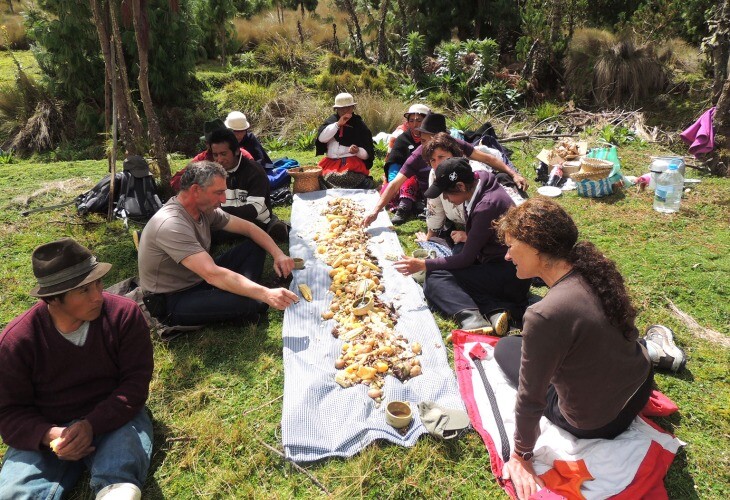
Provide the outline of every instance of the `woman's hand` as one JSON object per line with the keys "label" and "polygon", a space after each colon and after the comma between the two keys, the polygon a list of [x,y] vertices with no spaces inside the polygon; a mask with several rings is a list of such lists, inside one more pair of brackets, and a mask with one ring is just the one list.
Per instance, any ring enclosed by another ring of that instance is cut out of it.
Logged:
{"label": "woman's hand", "polygon": [[467,240],[467,233],[464,231],[459,231],[455,230],[450,233],[450,235],[455,244],[460,243],[465,243]]}
{"label": "woman's hand", "polygon": [[518,500],[526,500],[538,491],[538,487],[544,487],[544,483],[535,472],[531,461],[525,461],[520,456],[513,452],[510,457],[509,461],[504,464],[502,472],[502,480],[511,480],[514,486]]}
{"label": "woman's hand", "polygon": [[418,242],[424,242],[429,240],[429,237],[427,233],[421,232],[417,232],[415,235],[415,240]]}
{"label": "woman's hand", "polygon": [[355,155],[358,153],[359,149],[359,147],[355,145],[351,145],[349,148],[349,153]]}
{"label": "woman's hand", "polygon": [[426,260],[412,257],[403,257],[402,260],[397,261],[393,264],[397,271],[404,275],[408,276],[420,271],[426,271],[426,266],[425,261]]}
{"label": "woman's hand", "polygon": [[373,211],[365,216],[362,223],[362,227],[368,227],[373,222],[377,219],[379,211]]}
{"label": "woman's hand", "polygon": [[349,120],[352,116],[352,113],[346,113],[340,117],[337,123],[339,127],[343,127]]}
{"label": "woman's hand", "polygon": [[517,187],[523,191],[526,191],[528,186],[527,180],[522,176],[520,174],[514,173],[513,177],[513,181],[517,186]]}

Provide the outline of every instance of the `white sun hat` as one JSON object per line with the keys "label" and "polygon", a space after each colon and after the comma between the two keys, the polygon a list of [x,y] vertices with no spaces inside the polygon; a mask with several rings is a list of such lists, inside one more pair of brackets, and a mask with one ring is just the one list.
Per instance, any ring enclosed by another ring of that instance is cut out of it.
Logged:
{"label": "white sun hat", "polygon": [[423,104],[412,104],[406,113],[403,114],[406,119],[411,114],[417,114],[426,115],[430,113],[430,108]]}
{"label": "white sun hat", "polygon": [[334,109],[352,106],[357,105],[352,95],[348,93],[339,93],[335,98],[335,103],[333,107]]}
{"label": "white sun hat", "polygon": [[235,131],[247,130],[250,126],[245,114],[239,111],[234,111],[229,113],[225,121],[225,126]]}

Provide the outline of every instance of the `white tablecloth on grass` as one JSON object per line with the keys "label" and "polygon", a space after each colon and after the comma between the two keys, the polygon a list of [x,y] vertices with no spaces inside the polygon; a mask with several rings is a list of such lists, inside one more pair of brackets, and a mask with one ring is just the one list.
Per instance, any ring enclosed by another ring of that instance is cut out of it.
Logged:
{"label": "white tablecloth on grass", "polygon": [[[330,334],[335,320],[323,321],[320,315],[330,304],[333,295],[328,290],[331,282],[328,273],[331,268],[316,256],[316,244],[311,237],[325,226],[322,213],[329,200],[338,197],[348,197],[362,204],[367,212],[378,202],[376,191],[350,190],[329,190],[295,195],[292,209],[290,241],[290,256],[305,258],[305,269],[295,271],[291,289],[296,292],[298,283],[307,283],[312,290],[314,300],[310,303],[303,300],[285,310],[283,329],[283,353],[285,377],[282,422],[282,439],[287,458],[300,462],[314,461],[333,456],[350,457],[375,440],[382,439],[404,446],[413,446],[418,438],[427,431],[420,421],[416,404],[421,401],[435,401],[444,407],[464,409],[454,374],[448,363],[446,350],[433,317],[426,305],[421,287],[410,278],[400,275],[392,266],[393,262],[384,258],[386,254],[401,254],[402,250],[387,214],[383,211],[368,230],[373,236],[369,245],[383,269],[385,290],[384,299],[397,307],[399,318],[396,329],[411,342],[420,342],[424,348],[421,357],[423,374],[403,383],[391,376],[386,377],[383,403],[378,407],[367,394],[368,387],[361,384],[345,389],[335,382],[335,361],[339,356],[343,342]],[[384,413],[386,404],[394,400],[410,401],[415,419],[404,436],[386,423]]]}

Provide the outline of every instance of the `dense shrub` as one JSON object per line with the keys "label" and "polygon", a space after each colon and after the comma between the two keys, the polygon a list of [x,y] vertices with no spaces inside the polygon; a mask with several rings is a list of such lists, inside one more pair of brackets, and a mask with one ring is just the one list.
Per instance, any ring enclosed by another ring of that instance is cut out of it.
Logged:
{"label": "dense shrub", "polygon": [[365,122],[374,134],[382,131],[390,133],[399,125],[404,122],[403,114],[408,108],[408,104],[398,98],[365,92],[355,95],[357,103],[357,108],[356,112],[361,115]]}
{"label": "dense shrub", "polygon": [[0,26],[2,26],[0,33],[0,50],[5,50],[9,48],[15,50],[28,50],[30,47],[29,42],[23,22],[23,18],[19,15],[6,15],[0,14]]}
{"label": "dense shrub", "polygon": [[[97,32],[93,23],[89,3],[81,0],[44,0],[38,4],[43,10],[33,9],[29,11],[27,23],[30,37],[35,43],[35,54],[42,71],[47,78],[49,89],[54,96],[72,105],[92,98],[100,108],[104,106],[104,63],[101,55]],[[149,0],[147,4],[150,25],[149,80],[150,91],[156,104],[177,104],[185,101],[191,88],[190,82],[194,68],[199,31],[188,6],[192,0],[179,0],[179,12],[171,12],[168,0]],[[136,44],[132,26],[120,27],[131,88],[137,88]]]}
{"label": "dense shrub", "polygon": [[332,24],[336,23],[338,27],[338,37],[341,44],[347,37],[347,13],[326,2],[319,2],[315,14],[304,17],[295,12],[285,12],[283,24],[278,21],[275,11],[271,10],[260,12],[249,19],[245,19],[240,17],[233,20],[234,28],[234,35],[241,46],[248,50],[254,49],[260,44],[282,38],[293,41],[300,41],[297,23],[300,23],[305,42],[315,47],[332,48],[333,35]]}
{"label": "dense shrub", "polygon": [[217,111],[220,116],[226,116],[230,111],[237,110],[244,112],[249,120],[256,130],[256,123],[264,106],[276,96],[276,90],[272,87],[268,87],[262,86],[256,83],[236,82],[228,83],[215,97]]}
{"label": "dense shrub", "polygon": [[332,98],[324,99],[313,92],[297,85],[292,85],[279,90],[275,95],[263,108],[257,121],[254,125],[264,134],[281,138],[288,142],[293,140],[304,131],[317,129],[322,122],[332,111]]}
{"label": "dense shrub", "polygon": [[474,90],[481,85],[489,82],[494,76],[494,71],[497,67],[499,62],[499,45],[492,39],[477,40],[470,39],[461,42],[451,41],[443,41],[436,49],[436,64],[435,71],[431,78],[434,84],[439,86],[445,92],[452,92],[455,102],[468,106],[475,96]]}
{"label": "dense shrub", "polygon": [[203,128],[205,121],[218,117],[224,118],[226,114],[220,114],[209,103],[201,102],[193,106],[177,107],[169,107],[159,110],[158,115],[161,128],[166,138],[166,144],[170,152],[182,152],[186,157],[190,157],[201,151],[204,145],[199,139],[203,134]]}
{"label": "dense shrub", "polygon": [[367,65],[365,62],[358,58],[352,57],[342,57],[332,54],[328,54],[326,60],[327,71],[331,74],[336,75],[342,74],[347,71],[355,75],[359,75],[366,69]]}
{"label": "dense shrub", "polygon": [[648,99],[665,90],[668,80],[667,70],[651,45],[638,45],[632,39],[618,40],[608,33],[594,30],[576,34],[568,48],[565,64],[566,68],[565,79],[568,90],[578,99],[609,106],[632,105]]}
{"label": "dense shrub", "polygon": [[381,92],[386,89],[386,85],[385,81],[378,73],[377,69],[371,67],[357,76],[348,71],[334,75],[326,71],[320,74],[316,79],[317,86],[322,90],[334,93],[345,92],[350,92],[366,90],[374,92]]}
{"label": "dense shrub", "polygon": [[301,73],[305,73],[312,69],[316,61],[316,54],[309,46],[300,44],[294,41],[279,37],[271,41],[260,44],[256,49],[256,54],[259,61],[266,65],[278,68],[283,71],[295,71]]}

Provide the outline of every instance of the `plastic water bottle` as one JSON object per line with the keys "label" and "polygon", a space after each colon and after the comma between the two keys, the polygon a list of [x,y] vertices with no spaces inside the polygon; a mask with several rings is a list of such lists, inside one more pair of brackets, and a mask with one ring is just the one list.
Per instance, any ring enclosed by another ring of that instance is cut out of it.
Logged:
{"label": "plastic water bottle", "polygon": [[660,213],[674,213],[679,211],[683,187],[683,176],[678,172],[678,166],[675,162],[669,165],[667,170],[659,176],[656,182],[654,203],[653,208]]}

